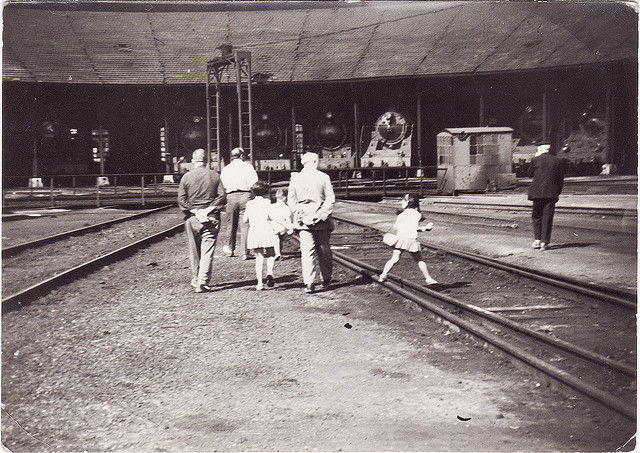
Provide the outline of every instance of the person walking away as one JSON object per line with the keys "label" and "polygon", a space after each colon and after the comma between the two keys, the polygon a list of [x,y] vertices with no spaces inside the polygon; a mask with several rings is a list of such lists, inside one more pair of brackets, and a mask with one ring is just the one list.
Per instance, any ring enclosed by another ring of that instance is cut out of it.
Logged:
{"label": "person walking away", "polygon": [[316,268],[319,267],[322,278],[321,289],[327,289],[331,281],[332,271],[332,254],[330,246],[330,234],[334,228],[331,215],[335,201],[335,196],[329,176],[317,169],[318,161],[318,155],[310,151],[301,156],[302,170],[290,182],[288,193],[288,204],[293,213],[295,229],[299,232],[302,271],[305,288],[305,292],[310,293],[314,292],[315,288]]}
{"label": "person walking away", "polygon": [[185,229],[191,274],[191,284],[197,293],[205,292],[210,290],[214,252],[220,224],[220,211],[224,208],[226,201],[226,194],[217,172],[205,167],[205,149],[196,149],[192,156],[193,168],[181,178],[178,191],[178,205],[185,215]]}
{"label": "person walking away", "polygon": [[565,172],[565,162],[550,151],[550,144],[541,144],[538,148],[529,168],[529,177],[533,177],[527,198],[533,202],[532,215],[532,221],[534,236],[532,248],[544,251],[550,246],[551,235],[555,206],[562,191]]}
{"label": "person walking away", "polygon": [[397,216],[394,226],[397,232],[392,244],[393,250],[391,258],[387,261],[382,272],[377,280],[383,282],[387,279],[387,275],[398,261],[403,251],[408,251],[413,259],[417,264],[425,279],[427,285],[437,284],[437,282],[430,274],[426,264],[421,255],[421,245],[417,238],[417,232],[431,230],[433,226],[431,222],[421,227],[418,225],[423,218],[419,208],[419,196],[416,194],[406,194],[401,201],[402,212]]}
{"label": "person walking away", "polygon": [[275,258],[275,249],[278,239],[272,227],[270,215],[271,207],[270,199],[265,198],[269,190],[268,185],[262,181],[257,181],[253,185],[251,190],[255,198],[248,202],[243,217],[243,222],[248,223],[247,246],[254,251],[256,261],[255,266],[257,281],[256,291],[263,290],[263,264],[266,256],[266,283],[268,287],[274,287],[274,280],[273,273]]}
{"label": "person walking away", "polygon": [[275,196],[276,200],[271,206],[271,216],[273,228],[278,237],[275,248],[275,259],[278,260],[281,255],[285,234],[291,235],[293,233],[292,212],[288,205],[286,204],[287,194],[285,190],[280,188],[276,190]]}
{"label": "person walking away", "polygon": [[220,177],[227,193],[228,235],[228,242],[223,248],[223,253],[228,256],[234,256],[236,245],[236,238],[239,227],[240,231],[240,248],[242,260],[250,259],[250,255],[247,248],[247,231],[248,225],[242,221],[247,202],[249,201],[251,187],[258,179],[257,173],[251,164],[244,162],[244,150],[241,148],[234,148],[231,152],[231,162],[222,169]]}

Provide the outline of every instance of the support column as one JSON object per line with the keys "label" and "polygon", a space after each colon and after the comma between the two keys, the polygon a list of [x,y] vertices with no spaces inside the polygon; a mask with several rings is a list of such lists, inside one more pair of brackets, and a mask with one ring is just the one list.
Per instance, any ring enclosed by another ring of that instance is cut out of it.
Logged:
{"label": "support column", "polygon": [[355,168],[360,166],[359,160],[360,152],[360,144],[358,135],[359,115],[359,111],[357,102],[354,98],[353,105],[353,128],[352,151],[353,160]]}
{"label": "support column", "polygon": [[295,106],[291,106],[291,153],[293,162],[292,163],[292,169],[297,171],[298,167],[298,158],[297,160],[298,154],[297,142],[296,121],[296,115]]}
{"label": "support column", "polygon": [[[422,167],[422,113],[422,99],[421,94],[418,94],[416,105],[417,114],[416,115],[416,136],[417,144],[416,149],[418,157],[418,163],[419,167]],[[420,168],[418,177],[422,175],[422,171]]]}
{"label": "support column", "polygon": [[549,140],[548,131],[548,107],[547,90],[545,87],[542,94],[542,137],[545,142]]}
{"label": "support column", "polygon": [[611,72],[607,70],[606,85],[606,115],[605,119],[606,123],[607,149],[607,163],[614,163],[615,153],[613,136],[614,130],[614,113],[613,95],[611,79]]}

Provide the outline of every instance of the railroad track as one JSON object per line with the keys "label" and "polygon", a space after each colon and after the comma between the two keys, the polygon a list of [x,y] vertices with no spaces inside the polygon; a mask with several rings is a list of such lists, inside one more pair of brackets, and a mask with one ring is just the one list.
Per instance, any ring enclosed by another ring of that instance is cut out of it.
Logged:
{"label": "railroad track", "polygon": [[[431,217],[441,217],[445,219],[451,219],[450,223],[489,228],[510,229],[521,229],[524,224],[526,230],[530,231],[530,222],[531,206],[515,205],[433,201],[433,206],[424,207],[423,211]],[[597,232],[601,233],[605,232],[616,235],[637,236],[637,228],[630,223],[626,230],[619,227],[609,228],[603,225],[590,226],[593,222],[593,217],[623,217],[637,219],[637,212],[621,209],[570,207],[566,210],[556,209],[557,214],[588,215],[590,222],[575,222],[570,225],[565,224],[557,217],[554,223],[554,230],[568,229],[575,231]],[[371,206],[378,210],[382,209],[391,213],[397,212],[398,206],[397,200],[392,203],[387,201],[375,202],[341,200],[341,203],[366,204]],[[467,212],[457,212],[434,208],[436,206],[464,207]],[[476,209],[479,213],[469,214],[468,210]],[[482,215],[481,210],[489,211],[490,215]],[[521,215],[512,215],[515,213],[521,213]]]}
{"label": "railroad track", "polygon": [[75,229],[25,242],[12,246],[2,248],[2,258],[7,258],[15,255],[27,249],[41,246],[74,236],[82,235],[89,232],[102,230],[116,224],[138,219],[169,209],[175,205],[171,204],[152,209],[111,220]]}
{"label": "railroad track", "polygon": [[[636,348],[635,339],[635,297],[622,290],[584,285],[579,282],[552,282],[553,276],[542,276],[528,270],[497,267],[489,259],[457,253],[452,250],[429,247],[429,256],[426,260],[440,284],[435,287],[424,287],[412,260],[404,257],[382,285],[410,300],[447,322],[490,344],[555,381],[596,401],[630,419],[635,419]],[[361,224],[338,218],[339,223],[332,240],[335,259],[338,263],[368,278],[375,280],[384,263],[390,256],[390,249],[380,242],[381,232]],[[3,312],[16,309],[56,287],[124,257],[152,243],[173,235],[184,228],[180,223],[67,269],[20,290],[2,299]],[[444,278],[443,269],[449,269],[455,277]],[[472,266],[468,264],[471,257],[477,259]],[[549,291],[549,284],[557,289]]]}
{"label": "railroad track", "polygon": [[[567,213],[590,214],[610,216],[632,216],[637,218],[637,209],[631,209],[598,207],[578,206],[556,206],[555,212],[560,213]],[[495,203],[477,203],[466,201],[440,200],[436,200],[432,203],[436,205],[462,206],[466,208],[485,210],[519,211],[530,212],[532,207],[519,204]]]}
{"label": "railroad track", "polygon": [[66,283],[104,266],[114,262],[152,243],[173,235],[183,230],[183,222],[170,228],[146,237],[131,244],[124,246],[105,254],[58,273],[46,279],[21,290],[2,299],[2,309],[3,313],[14,310],[31,302],[34,298],[47,293],[57,286]]}
{"label": "railroad track", "polygon": [[[508,265],[489,259],[441,248],[427,247],[429,256],[425,257],[431,273],[440,281],[438,285],[425,287],[416,265],[410,257],[402,257],[382,286],[412,301],[435,316],[504,352],[518,362],[531,367],[552,381],[592,399],[632,420],[636,417],[635,403],[636,395],[635,296],[623,290],[587,284]],[[338,217],[338,225],[332,236],[335,262],[375,281],[385,262],[391,255],[391,249],[380,242],[382,231]]]}
{"label": "railroad track", "polygon": [[98,268],[116,261],[154,242],[175,234],[183,229],[183,223],[175,224],[175,220],[170,216],[153,217],[153,215],[162,213],[173,205],[171,205],[92,225],[20,244],[3,251],[3,294],[10,294],[2,298],[2,307],[3,313],[29,303],[35,298],[44,294],[59,286]]}

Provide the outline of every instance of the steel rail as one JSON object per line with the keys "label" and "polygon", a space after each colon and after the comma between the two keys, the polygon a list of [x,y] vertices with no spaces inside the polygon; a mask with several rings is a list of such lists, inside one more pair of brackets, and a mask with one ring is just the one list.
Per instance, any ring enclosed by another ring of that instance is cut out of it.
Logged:
{"label": "steel rail", "polygon": [[[442,308],[423,297],[405,289],[400,285],[388,281],[381,284],[444,319],[502,350],[506,353],[540,371],[544,374],[610,408],[629,419],[636,420],[636,408],[626,401],[605,392],[558,368],[511,344],[507,341],[488,331]],[[376,273],[367,269],[368,265],[352,258],[347,257],[334,251],[334,261],[364,276],[374,279]]]}
{"label": "steel rail", "polygon": [[[608,287],[586,282],[581,282],[575,279],[547,272],[527,268],[513,264],[507,264],[497,260],[462,251],[440,246],[433,246],[425,243],[421,240],[421,244],[427,248],[436,251],[441,251],[462,258],[506,271],[511,273],[587,296],[625,307],[632,310],[637,310],[637,295],[619,288]],[[376,229],[382,233],[382,231],[374,227],[334,215],[333,219],[365,228]]]}
{"label": "steel rail", "polygon": [[[563,211],[575,213],[593,214],[619,216],[629,215],[631,213],[637,216],[637,209],[629,208],[616,208],[598,207],[576,206],[556,206],[556,212],[563,212]],[[486,203],[470,202],[454,201],[434,200],[433,204],[444,204],[454,206],[468,206],[473,208],[486,209],[521,210],[531,210],[530,206],[518,204],[498,203]]]}
{"label": "steel rail", "polygon": [[170,228],[154,234],[105,254],[79,265],[58,274],[2,299],[2,312],[5,313],[16,309],[27,304],[34,298],[48,292],[53,288],[61,284],[66,281],[72,280],[81,274],[86,275],[86,273],[96,269],[114,261],[120,257],[152,243],[175,234],[183,229],[185,224],[181,223]]}
{"label": "steel rail", "polygon": [[[388,278],[398,282],[401,287],[408,287],[431,298],[435,298],[486,319],[538,340],[542,342],[556,347],[572,354],[577,357],[585,359],[602,366],[606,366],[615,369],[628,376],[633,377],[637,377],[637,371],[635,367],[626,364],[609,358],[563,340],[539,332],[521,325],[503,316],[498,315],[490,311],[474,305],[463,302],[451,297],[429,289],[402,278],[389,274]],[[378,274],[380,270],[369,264],[347,256],[339,252],[335,252],[342,260],[350,260],[355,264],[373,273]]]}
{"label": "steel rail", "polygon": [[83,234],[95,230],[97,230],[111,226],[115,224],[142,217],[167,209],[175,205],[176,204],[171,204],[131,215],[84,227],[53,235],[8,247],[2,249],[2,258],[6,258],[14,255],[26,249],[39,246],[50,243],[76,235]]}
{"label": "steel rail", "polygon": [[[426,208],[421,211],[437,215],[454,217],[479,221],[484,221],[503,222],[498,224],[475,223],[465,222],[461,225],[468,225],[493,228],[501,228],[514,229],[518,228],[520,220],[513,220],[490,217],[482,215],[461,213],[459,212],[450,212]],[[565,225],[556,222],[554,228],[562,229],[581,230],[602,232],[606,232],[614,234],[631,235],[636,235],[637,231],[623,231],[584,226],[582,225],[579,226]],[[358,204],[369,203],[374,205],[378,208],[385,209],[394,212],[398,210],[397,206],[386,204],[379,202],[369,202],[345,200],[339,200],[343,203],[351,203]],[[526,207],[522,205],[523,209],[517,211],[520,212],[531,211],[531,207]],[[462,202],[459,206],[465,206]],[[436,200],[434,203],[438,203]],[[510,211],[513,209],[507,209]]]}

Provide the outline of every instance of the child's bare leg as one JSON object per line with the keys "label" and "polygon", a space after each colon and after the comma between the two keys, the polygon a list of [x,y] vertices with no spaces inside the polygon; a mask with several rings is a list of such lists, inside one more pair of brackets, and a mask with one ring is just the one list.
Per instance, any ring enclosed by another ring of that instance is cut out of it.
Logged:
{"label": "child's bare leg", "polygon": [[426,262],[422,258],[420,252],[414,252],[410,254],[416,263],[417,261],[418,266],[424,277],[427,284],[436,284],[437,282],[430,274],[427,267]]}
{"label": "child's bare leg", "polygon": [[[276,241],[275,242],[274,248],[275,252],[275,259],[279,258],[281,255],[281,250],[283,238],[283,235],[279,234],[277,236],[278,240]],[[266,273],[270,274],[269,272]]]}
{"label": "child's bare leg", "polygon": [[267,257],[266,262],[267,271],[267,275],[269,275],[273,276],[273,272],[275,260],[276,259],[275,256],[271,256],[273,257]]}
{"label": "child's bare leg", "polygon": [[255,268],[257,280],[257,284],[256,289],[259,290],[263,289],[262,271],[264,259],[264,255],[260,251],[256,251],[255,261]]}
{"label": "child's bare leg", "polygon": [[392,257],[387,261],[382,272],[379,277],[379,281],[384,281],[392,268],[399,260],[401,253],[401,251],[397,249],[394,249],[392,253]]}

